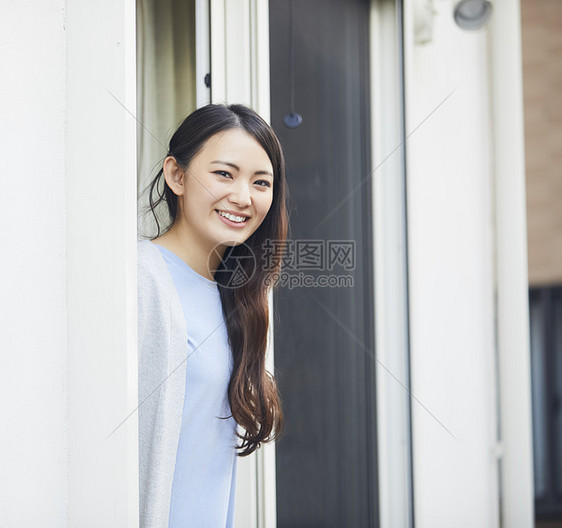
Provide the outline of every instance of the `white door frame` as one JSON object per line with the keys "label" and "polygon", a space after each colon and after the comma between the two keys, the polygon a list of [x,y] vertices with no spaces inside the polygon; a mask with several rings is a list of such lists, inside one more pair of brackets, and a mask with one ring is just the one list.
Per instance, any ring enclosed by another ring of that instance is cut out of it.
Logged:
{"label": "white door frame", "polygon": [[410,528],[413,524],[411,457],[409,357],[408,313],[405,181],[405,162],[403,154],[404,129],[403,100],[402,96],[403,80],[401,65],[401,31],[395,0],[371,0],[370,35],[371,77],[372,182],[374,211],[373,218],[373,257],[375,265],[375,321],[376,353],[378,362],[376,383],[377,421],[379,521],[381,528]]}
{"label": "white door frame", "polygon": [[139,520],[138,476],[137,369],[136,243],[137,213],[136,120],[136,0],[103,0],[96,4],[79,0],[68,0],[65,5],[66,67],[66,125],[65,146],[66,168],[68,332],[69,367],[68,484],[68,526],[120,528],[137,528]]}
{"label": "white door frame", "polygon": [[195,0],[195,51],[196,61],[195,59],[196,79],[196,107],[198,108],[210,103],[210,86],[205,85],[205,76],[210,73],[211,69],[210,44],[210,27],[209,23],[210,19],[210,9],[209,0]]}
{"label": "white door frame", "polygon": [[520,6],[518,0],[495,2],[492,20],[490,53],[492,66],[490,83],[493,103],[494,173],[495,192],[497,341],[499,365],[501,443],[498,450],[498,457],[501,461],[502,498],[501,503],[503,525],[512,528],[532,528],[534,524],[534,489],[529,314],[525,170]]}

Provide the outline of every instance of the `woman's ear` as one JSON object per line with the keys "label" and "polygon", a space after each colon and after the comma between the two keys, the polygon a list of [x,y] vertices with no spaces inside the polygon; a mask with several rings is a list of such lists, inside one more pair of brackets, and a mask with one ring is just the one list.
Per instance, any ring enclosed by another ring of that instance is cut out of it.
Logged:
{"label": "woman's ear", "polygon": [[174,193],[179,196],[183,195],[185,182],[184,179],[185,172],[179,165],[173,156],[167,156],[163,163],[163,171],[165,180],[167,184]]}

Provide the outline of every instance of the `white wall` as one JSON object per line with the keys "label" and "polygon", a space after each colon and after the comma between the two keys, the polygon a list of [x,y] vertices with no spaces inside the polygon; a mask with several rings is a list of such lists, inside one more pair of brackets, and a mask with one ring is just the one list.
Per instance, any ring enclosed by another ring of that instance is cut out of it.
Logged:
{"label": "white wall", "polygon": [[494,275],[491,140],[486,32],[470,33],[458,28],[452,19],[452,2],[436,0],[432,42],[417,46],[413,40],[413,2],[406,2],[406,133],[411,135],[407,141],[407,160],[412,391],[418,401],[412,400],[415,516],[416,528],[465,527],[495,527],[499,522],[496,460],[494,454],[496,439],[495,384]]}
{"label": "white wall", "polygon": [[0,182],[0,228],[3,234],[0,303],[0,526],[20,527],[109,526],[138,526],[137,424],[135,412],[115,434],[105,438],[136,407],[136,122],[126,109],[135,109],[135,0],[92,2],[74,0],[45,2],[38,1],[2,3],[0,68],[4,75],[0,84],[0,140],[3,164]]}
{"label": "white wall", "polygon": [[133,528],[138,525],[138,402],[137,385],[136,182],[136,77],[135,0],[66,0],[66,136],[68,339],[69,371],[69,527]]}
{"label": "white wall", "polygon": [[0,69],[3,73],[0,85],[0,139],[2,163],[0,182],[0,228],[2,235],[2,272],[0,276],[0,472],[0,526],[58,528],[67,525],[67,484],[68,480],[67,447],[68,388],[67,377],[65,153],[64,125],[65,121],[65,2],[61,0],[46,2],[36,0],[32,2],[2,2]]}

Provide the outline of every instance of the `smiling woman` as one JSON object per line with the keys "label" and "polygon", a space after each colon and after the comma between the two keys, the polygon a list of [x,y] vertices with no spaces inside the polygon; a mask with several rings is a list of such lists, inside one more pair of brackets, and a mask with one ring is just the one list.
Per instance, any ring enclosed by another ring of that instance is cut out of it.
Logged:
{"label": "smiling woman", "polygon": [[[241,105],[206,105],[188,116],[173,135],[162,168],[148,187],[150,208],[159,229],[156,237],[138,241],[139,428],[140,511],[141,527],[164,526],[232,527],[237,456],[245,456],[279,436],[284,420],[275,378],[264,368],[269,320],[268,291],[280,266],[282,244],[277,244],[272,256],[267,240],[285,241],[287,232],[286,190],[284,157],[277,137],[267,123],[251,109]],[[165,204],[171,221],[161,234],[156,209]],[[162,181],[163,192],[156,192]],[[236,436],[243,441],[236,446]]]}
{"label": "smiling woman", "polygon": [[169,249],[181,252],[180,257],[199,273],[212,280],[227,247],[243,243],[260,226],[272,205],[273,197],[273,169],[271,160],[262,146],[250,133],[239,127],[216,132],[208,139],[187,166],[170,154],[164,161],[163,170],[166,183],[177,198],[178,215],[175,223],[165,234],[155,239],[155,242]]}

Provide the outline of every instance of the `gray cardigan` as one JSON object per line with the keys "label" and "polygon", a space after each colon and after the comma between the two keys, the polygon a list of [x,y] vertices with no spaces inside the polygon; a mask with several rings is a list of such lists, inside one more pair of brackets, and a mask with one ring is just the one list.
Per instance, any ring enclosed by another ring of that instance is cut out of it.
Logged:
{"label": "gray cardigan", "polygon": [[182,307],[171,276],[164,260],[155,244],[148,240],[137,240],[138,283],[138,380],[139,460],[139,500],[140,528],[162,528],[168,526],[170,503],[176,456],[180,432],[186,381],[185,362],[187,355],[187,329]]}

